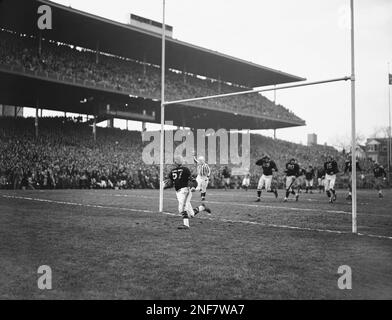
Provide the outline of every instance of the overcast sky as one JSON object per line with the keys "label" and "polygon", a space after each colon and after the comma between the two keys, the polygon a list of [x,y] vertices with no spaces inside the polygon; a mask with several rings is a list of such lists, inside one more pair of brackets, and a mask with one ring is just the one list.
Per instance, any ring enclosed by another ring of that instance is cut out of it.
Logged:
{"label": "overcast sky", "polygon": [[[167,0],[166,23],[174,26],[174,37],[181,40],[273,68],[304,77],[311,81],[320,80],[350,75],[350,53],[349,0],[210,0]],[[374,133],[376,128],[388,126],[388,102],[387,61],[392,62],[392,0],[355,0],[356,31],[357,109],[357,128],[359,133],[368,136]],[[318,142],[332,144],[350,137],[350,82],[338,83],[293,89],[277,92],[277,102],[290,109],[306,121],[307,127],[277,130],[278,138],[298,142],[306,143],[306,135],[313,132],[318,134]],[[85,0],[56,0],[56,2],[124,23],[129,23],[129,14],[133,13],[158,21],[162,21],[162,0],[115,0],[107,1]],[[265,94],[272,99],[272,94]]]}

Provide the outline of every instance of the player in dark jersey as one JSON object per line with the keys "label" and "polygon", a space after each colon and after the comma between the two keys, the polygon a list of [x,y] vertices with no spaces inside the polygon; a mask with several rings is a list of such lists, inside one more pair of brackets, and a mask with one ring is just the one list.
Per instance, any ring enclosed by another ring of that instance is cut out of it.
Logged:
{"label": "player in dark jersey", "polygon": [[231,175],[230,168],[229,170],[228,166],[225,166],[222,171],[223,180],[224,184],[225,191],[227,191],[227,189],[230,189],[230,185],[231,181],[230,182]]}
{"label": "player in dark jersey", "polygon": [[[346,200],[352,200],[352,165],[351,154],[347,154],[347,157],[345,161],[344,174],[346,175],[347,173],[348,177],[348,194],[346,198]],[[358,159],[356,159],[356,171],[358,172],[362,172],[362,170],[359,164]]]}
{"label": "player in dark jersey", "polygon": [[384,167],[377,162],[376,161],[373,168],[373,172],[375,180],[374,186],[378,192],[378,194],[379,198],[383,198],[382,188],[385,181],[386,181],[386,177],[387,175],[385,170]]}
{"label": "player in dark jersey", "polygon": [[312,188],[313,188],[314,170],[312,165],[309,165],[305,171],[305,175],[306,189],[306,193],[310,192],[311,194],[313,193]]}
{"label": "player in dark jersey", "polygon": [[261,197],[262,190],[263,186],[267,192],[273,192],[276,198],[278,197],[278,193],[276,188],[272,186],[273,173],[278,171],[278,169],[275,162],[271,160],[269,156],[267,155],[266,155],[260,159],[256,162],[256,165],[261,166],[263,171],[263,173],[259,180],[257,190],[257,198],[256,202],[259,202]]}
{"label": "player in dark jersey", "polygon": [[319,167],[317,170],[317,180],[319,192],[320,193],[325,191],[325,171],[323,167]]}
{"label": "player in dark jersey", "polygon": [[197,182],[193,179],[191,175],[191,171],[183,165],[184,159],[179,156],[175,158],[175,167],[171,171],[168,178],[164,182],[165,189],[174,186],[176,193],[178,201],[178,209],[183,218],[183,225],[178,228],[181,229],[189,229],[189,218],[192,218],[200,212],[205,211],[209,213],[212,211],[203,204],[194,209],[193,209],[191,204],[192,192],[196,190]]}
{"label": "player in dark jersey", "polygon": [[327,160],[324,164],[325,176],[325,189],[330,203],[332,203],[337,200],[335,199],[337,198],[335,188],[334,188],[336,180],[336,175],[339,171],[337,163],[334,159],[333,156],[329,156],[328,155]]}
{"label": "player in dark jersey", "polygon": [[295,195],[296,202],[297,200],[298,202],[299,194],[294,191],[294,185],[295,181],[299,175],[300,168],[298,164],[294,158],[293,158],[285,165],[286,183],[286,194],[284,199],[285,203],[288,199],[290,192]]}

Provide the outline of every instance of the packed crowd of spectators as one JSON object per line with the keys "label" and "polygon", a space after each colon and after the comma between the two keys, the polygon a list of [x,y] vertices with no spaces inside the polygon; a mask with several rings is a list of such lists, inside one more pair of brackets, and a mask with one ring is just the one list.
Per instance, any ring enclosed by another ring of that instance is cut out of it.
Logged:
{"label": "packed crowd of spectators", "polygon": [[[94,85],[127,92],[135,96],[141,96],[152,99],[160,99],[160,68],[152,65],[114,56],[95,52],[68,45],[56,43],[52,41],[42,40],[41,50],[38,50],[38,41],[35,37],[22,36],[0,29],[0,65],[11,67],[18,67],[28,72],[35,72],[39,75],[52,75],[65,81],[78,81],[85,84]],[[166,94],[168,100],[173,100],[241,91],[249,88],[232,85],[220,81],[203,78],[171,70],[166,73]],[[261,94],[252,94],[216,99],[205,101],[192,102],[192,104],[239,113],[257,114],[283,120],[303,121],[292,112],[280,105],[276,105]]]}
{"label": "packed crowd of spectators", "polygon": [[[131,189],[136,188],[159,188],[159,167],[155,165],[146,165],[142,159],[142,149],[149,142],[142,142],[141,132],[97,127],[96,142],[93,138],[91,126],[73,118],[40,118],[39,123],[39,137],[35,138],[34,118],[18,118],[2,117],[0,121],[0,188],[21,189],[105,188]],[[321,167],[327,155],[333,155],[338,160],[339,168],[343,173],[345,156],[333,148],[325,146],[316,146],[310,147],[258,135],[251,135],[251,187],[255,187],[261,174],[261,169],[255,165],[255,161],[267,153],[276,162],[279,170],[277,176],[278,187],[283,186],[284,178],[283,169],[285,164],[290,158],[295,157],[303,167],[307,167],[311,163],[315,169]],[[222,165],[211,165],[211,171],[210,188],[223,188]],[[233,174],[231,179],[232,187],[240,187],[243,176]],[[366,160],[362,160],[360,164],[365,173],[370,175],[372,164]],[[366,180],[360,182],[360,186],[366,187]],[[165,175],[170,170],[171,166],[166,166]],[[216,148],[219,149],[219,140]]]}
{"label": "packed crowd of spectators", "polygon": [[140,132],[131,132],[114,129],[97,128],[97,142],[92,139],[91,127],[73,119],[55,118],[40,118],[40,129],[39,138],[35,138],[33,119],[26,119],[0,118],[0,187],[17,189],[22,188],[32,189],[39,188],[45,189],[62,188],[155,188],[159,186],[157,166],[145,166],[141,157],[142,142]]}

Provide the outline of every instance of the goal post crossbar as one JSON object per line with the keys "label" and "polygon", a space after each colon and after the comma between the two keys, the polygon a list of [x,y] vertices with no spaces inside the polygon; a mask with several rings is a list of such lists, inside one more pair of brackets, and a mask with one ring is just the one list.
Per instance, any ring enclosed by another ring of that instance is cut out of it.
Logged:
{"label": "goal post crossbar", "polygon": [[291,85],[284,85],[271,87],[271,86],[255,89],[242,91],[234,92],[223,94],[192,98],[162,102],[165,106],[184,103],[205,100],[236,96],[248,94],[264,92],[280,90],[306,86],[335,82],[342,81],[346,81],[351,80],[351,77],[346,76],[346,77],[337,78],[310,82],[293,84]]}

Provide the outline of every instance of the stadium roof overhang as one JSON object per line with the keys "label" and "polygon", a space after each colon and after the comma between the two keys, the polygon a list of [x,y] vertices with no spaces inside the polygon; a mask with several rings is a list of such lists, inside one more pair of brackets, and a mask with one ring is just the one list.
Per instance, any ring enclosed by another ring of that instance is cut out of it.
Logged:
{"label": "stadium roof overhang", "polygon": [[[42,30],[42,36],[50,39],[91,49],[96,50],[98,45],[100,51],[106,52],[157,65],[161,65],[161,35],[132,26],[113,21],[45,0],[24,1],[20,0],[1,0],[0,5],[0,26],[12,30],[27,34],[38,34],[37,21],[38,17],[37,10],[38,5],[46,4],[51,6],[53,17],[53,30]],[[279,84],[305,80],[306,79],[259,65],[168,37],[166,47],[166,59],[167,67],[249,87]]]}
{"label": "stadium roof overhang", "polygon": [[[21,106],[92,115],[96,115],[100,119],[116,118],[156,123],[160,123],[160,101],[146,98],[136,97],[126,92],[120,92],[113,88],[102,88],[86,83],[79,83],[71,79],[61,79],[55,77],[41,76],[34,73],[28,73],[22,70],[8,69],[3,66],[0,70],[0,103],[17,106]],[[193,107],[187,107],[183,105],[173,105],[166,107],[165,115],[166,119],[172,121],[173,125],[194,128],[217,129],[221,128],[242,129],[276,129],[306,125],[304,121],[295,121],[264,116],[241,112],[236,113],[219,109],[205,105],[190,105]],[[110,104],[110,112],[107,111]]]}

